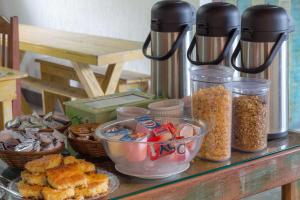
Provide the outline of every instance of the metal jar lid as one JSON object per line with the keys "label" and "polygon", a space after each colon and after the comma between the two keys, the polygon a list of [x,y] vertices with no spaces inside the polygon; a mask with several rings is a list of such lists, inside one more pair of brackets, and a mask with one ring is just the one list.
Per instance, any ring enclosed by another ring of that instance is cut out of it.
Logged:
{"label": "metal jar lid", "polygon": [[152,7],[151,14],[151,30],[158,32],[178,32],[182,31],[182,27],[185,25],[190,25],[192,28],[192,26],[195,22],[195,8],[190,4],[184,1],[176,0],[164,0],[158,2]]}
{"label": "metal jar lid", "polygon": [[196,20],[197,28],[197,35],[208,36],[216,36],[214,37],[223,36],[228,36],[232,30],[240,27],[240,15],[237,7],[231,4],[222,2],[212,2],[214,3],[209,3],[202,6],[198,9],[197,14]]}
{"label": "metal jar lid", "polygon": [[241,35],[241,39],[245,41],[260,42],[275,42],[282,33],[287,33],[292,31],[293,29],[292,23],[290,18],[286,11],[282,7],[271,5],[257,5],[246,9],[242,16]]}

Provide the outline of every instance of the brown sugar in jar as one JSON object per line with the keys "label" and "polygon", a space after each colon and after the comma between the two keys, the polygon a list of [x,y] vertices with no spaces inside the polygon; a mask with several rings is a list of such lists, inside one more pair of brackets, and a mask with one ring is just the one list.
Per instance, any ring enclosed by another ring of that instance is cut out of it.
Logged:
{"label": "brown sugar in jar", "polygon": [[268,81],[263,80],[251,79],[242,79],[233,83],[233,103],[232,126],[232,145],[234,149],[246,152],[255,152],[264,150],[267,146],[268,117],[268,96],[269,88]]}

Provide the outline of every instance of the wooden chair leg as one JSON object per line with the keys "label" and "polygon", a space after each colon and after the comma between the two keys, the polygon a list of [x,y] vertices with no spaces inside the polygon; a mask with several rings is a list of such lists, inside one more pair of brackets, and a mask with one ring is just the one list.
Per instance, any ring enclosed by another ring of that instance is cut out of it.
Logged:
{"label": "wooden chair leg", "polygon": [[44,115],[45,114],[53,111],[55,108],[57,102],[57,98],[56,95],[53,94],[45,91],[42,92],[43,109],[43,111]]}
{"label": "wooden chair leg", "polygon": [[282,200],[296,200],[298,199],[297,194],[297,183],[295,182],[293,182],[282,186]]}
{"label": "wooden chair leg", "polygon": [[13,115],[14,117],[19,116],[22,114],[22,101],[21,96],[22,98],[21,89],[21,80],[16,80],[16,96],[17,96],[15,100],[13,100]]}
{"label": "wooden chair leg", "polygon": [[3,130],[5,126],[5,123],[13,118],[12,105],[12,101],[2,101],[4,102],[0,102],[0,130]]}

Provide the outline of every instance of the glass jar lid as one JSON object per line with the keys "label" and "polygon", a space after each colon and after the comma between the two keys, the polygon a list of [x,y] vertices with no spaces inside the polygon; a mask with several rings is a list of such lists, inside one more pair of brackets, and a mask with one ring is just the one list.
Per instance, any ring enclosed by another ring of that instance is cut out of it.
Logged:
{"label": "glass jar lid", "polygon": [[232,83],[232,89],[233,93],[245,95],[261,95],[265,94],[269,91],[270,81],[262,79],[252,78],[236,78],[238,79],[234,79]]}
{"label": "glass jar lid", "polygon": [[232,68],[226,66],[216,65],[205,65],[201,66],[195,66],[190,69],[191,79],[193,81],[205,82],[212,83],[227,83],[232,81],[232,79],[234,71]]}

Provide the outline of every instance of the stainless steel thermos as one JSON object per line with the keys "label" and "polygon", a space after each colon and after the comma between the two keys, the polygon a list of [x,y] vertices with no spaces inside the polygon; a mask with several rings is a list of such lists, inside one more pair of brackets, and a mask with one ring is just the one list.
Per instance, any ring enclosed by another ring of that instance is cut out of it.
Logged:
{"label": "stainless steel thermos", "polygon": [[[241,30],[241,38],[239,43],[232,56],[232,65],[237,71],[241,72],[241,76],[246,77],[250,77],[266,79],[271,81],[270,90],[270,104],[269,133],[268,137],[271,139],[279,138],[287,135],[288,128],[289,110],[288,104],[289,102],[289,95],[288,56],[288,33],[292,30],[289,16],[283,8],[271,5],[259,5],[248,8],[242,15]],[[235,63],[239,60],[240,66]],[[241,52],[241,56],[238,60],[238,56]]]}
{"label": "stainless steel thermos", "polygon": [[[187,58],[187,50],[191,41],[193,26],[195,22],[195,10],[193,6],[186,2],[177,0],[166,0],[157,2],[152,8],[151,13],[151,32],[144,43],[143,50],[144,55],[151,60],[151,83],[152,93],[159,97],[172,98],[181,98],[190,94],[190,83],[189,72],[190,64]],[[151,41],[151,55],[147,55],[147,50]]]}
{"label": "stainless steel thermos", "polygon": [[[225,66],[231,66],[231,56],[235,47],[238,42],[238,38],[240,26],[240,16],[237,7],[231,4],[222,2],[212,2],[214,3],[209,3],[202,6],[198,9],[196,19],[196,33],[194,37],[188,50],[188,57],[190,62],[195,65],[217,65],[221,64]],[[193,50],[196,46],[196,60],[193,60]]]}

